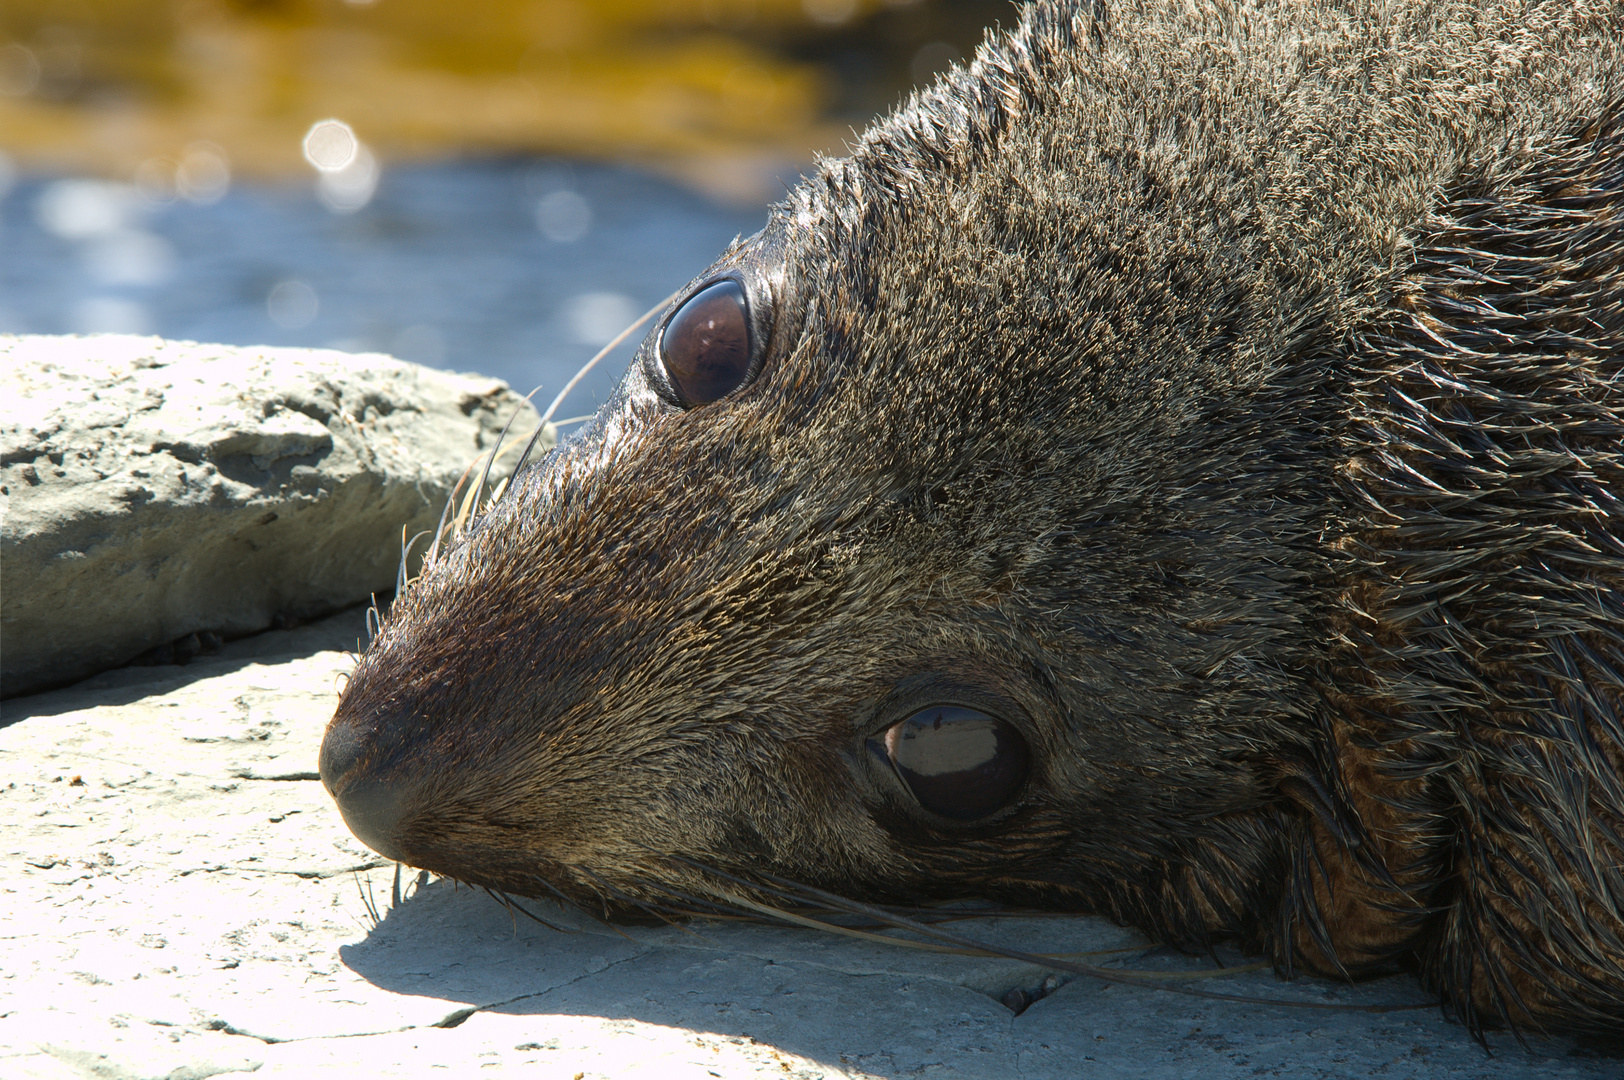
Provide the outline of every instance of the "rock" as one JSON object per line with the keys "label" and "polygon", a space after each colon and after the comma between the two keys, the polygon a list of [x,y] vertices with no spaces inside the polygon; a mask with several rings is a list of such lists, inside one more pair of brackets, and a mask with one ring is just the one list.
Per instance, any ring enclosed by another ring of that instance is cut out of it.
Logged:
{"label": "rock", "polygon": [[[1410,977],[1379,978],[1352,987],[1246,969],[1184,986],[1263,1001],[1212,1000],[1052,973],[1017,961],[919,951],[800,928],[731,924],[608,927],[544,901],[520,901],[545,927],[478,891],[406,873],[401,903],[392,904],[392,867],[351,837],[316,776],[317,748],[364,619],[355,612],[236,641],[185,667],[123,667],[59,691],[7,700],[0,726],[0,1077],[400,1077],[494,1075],[670,1080],[856,1080],[924,1076],[972,1080],[1102,1078],[1241,1080],[1265,1076],[1600,1080],[1619,1076],[1618,1060],[1576,1054],[1570,1045],[1490,1033],[1487,1050],[1440,1014]],[[1211,969],[1212,958],[1180,956],[1098,918],[972,919],[951,925],[964,935],[1031,951],[1106,951],[1093,962],[1142,969]],[[1312,1006],[1419,1003],[1414,1011],[1375,1013]],[[1226,963],[1247,959],[1220,947]]]}
{"label": "rock", "polygon": [[214,641],[266,629],[277,617],[309,618],[352,605],[394,585],[403,537],[435,528],[449,491],[518,409],[511,445],[522,446],[539,417],[498,379],[437,371],[376,354],[352,355],[326,350],[243,348],[108,335],[77,337],[0,337],[0,597],[0,695],[9,696],[70,682],[176,641],[182,657]]}

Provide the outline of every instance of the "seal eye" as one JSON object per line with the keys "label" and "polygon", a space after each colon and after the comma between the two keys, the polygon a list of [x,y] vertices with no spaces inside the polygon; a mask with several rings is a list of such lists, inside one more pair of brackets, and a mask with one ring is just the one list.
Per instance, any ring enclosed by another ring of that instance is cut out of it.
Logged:
{"label": "seal eye", "polygon": [[1028,775],[1030,755],[1026,742],[1013,725],[975,709],[952,706],[936,706],[917,712],[883,732],[883,752],[914,798],[927,810],[952,820],[969,821],[983,818],[1011,802],[1019,793]]}
{"label": "seal eye", "polygon": [[659,357],[670,383],[684,404],[691,407],[715,402],[743,383],[749,372],[752,352],[747,300],[743,287],[737,280],[725,279],[703,288],[684,302],[666,324],[659,345]]}

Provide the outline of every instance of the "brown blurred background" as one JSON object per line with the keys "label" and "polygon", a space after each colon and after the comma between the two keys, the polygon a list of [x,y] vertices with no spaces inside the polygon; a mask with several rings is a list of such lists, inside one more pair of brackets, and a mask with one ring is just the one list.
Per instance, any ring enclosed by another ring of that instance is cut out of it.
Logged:
{"label": "brown blurred background", "polygon": [[718,195],[750,201],[769,193],[787,163],[805,163],[814,152],[839,152],[850,129],[892,104],[909,87],[972,51],[987,25],[1016,16],[1010,0],[5,0],[0,6],[0,145],[23,170],[136,178],[159,184],[177,170],[225,165],[239,176],[282,176],[304,168],[300,142],[313,122],[337,117],[385,161],[421,160],[435,155],[528,152],[635,163],[685,178]]}

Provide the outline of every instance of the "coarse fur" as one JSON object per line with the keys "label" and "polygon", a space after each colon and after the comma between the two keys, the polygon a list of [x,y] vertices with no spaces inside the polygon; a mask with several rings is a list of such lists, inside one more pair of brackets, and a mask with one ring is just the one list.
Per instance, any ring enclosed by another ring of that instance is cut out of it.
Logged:
{"label": "coarse fur", "polygon": [[[657,329],[616,396],[585,431],[535,465],[398,599],[347,686],[323,751],[323,776],[364,839],[404,862],[509,892],[621,904],[721,895],[721,877],[791,880],[868,901],[969,897],[1104,914],[1177,944],[1232,937],[1291,971],[1349,977],[1408,965],[1467,1024],[1616,1037],[1624,1027],[1624,28],[1624,0],[1115,0],[1029,5],[1017,27],[870,128],[846,159],[825,161],[695,285],[731,271],[763,298],[761,370],[722,401],[684,410],[651,377]],[[950,699],[1005,716],[1032,746],[1033,775],[1009,811],[971,824],[933,820],[865,769],[861,739],[909,704]]]}

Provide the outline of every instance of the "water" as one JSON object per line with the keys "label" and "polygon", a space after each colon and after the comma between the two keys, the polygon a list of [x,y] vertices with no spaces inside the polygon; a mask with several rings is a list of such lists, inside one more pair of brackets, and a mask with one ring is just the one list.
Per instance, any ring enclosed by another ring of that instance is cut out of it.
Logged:
{"label": "water", "polygon": [[[765,210],[721,205],[660,178],[622,167],[521,160],[405,166],[384,171],[364,207],[337,213],[314,184],[237,184],[183,198],[130,185],[67,179],[22,179],[0,196],[0,331],[17,333],[134,332],[237,345],[327,346],[352,351],[381,351],[433,366],[495,375],[524,393],[541,384],[543,403],[599,348],[637,316],[705,268],[735,236],[751,234],[765,223]],[[641,333],[585,379],[564,407],[564,413],[589,413],[617,382]]]}

